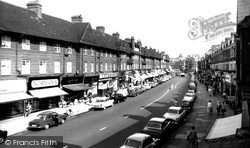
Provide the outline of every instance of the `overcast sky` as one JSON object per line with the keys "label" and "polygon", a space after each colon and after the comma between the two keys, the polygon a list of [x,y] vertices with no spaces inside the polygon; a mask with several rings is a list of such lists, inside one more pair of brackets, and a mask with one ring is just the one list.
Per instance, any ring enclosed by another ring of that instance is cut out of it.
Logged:
{"label": "overcast sky", "polygon": [[[120,33],[120,38],[123,39],[134,36],[136,40],[140,39],[143,46],[154,48],[163,51],[171,57],[178,57],[181,52],[185,56],[192,54],[198,54],[202,55],[211,48],[212,45],[220,44],[225,38],[230,36],[229,32],[219,36],[215,39],[208,41],[203,37],[193,40],[188,37],[188,33],[191,29],[188,23],[190,19],[200,17],[206,19],[222,14],[231,13],[231,15],[229,15],[230,21],[236,23],[237,0],[38,0],[42,5],[42,13],[70,21],[72,16],[81,14],[83,18],[83,22],[89,22],[94,29],[98,26],[105,26],[105,32],[111,35],[116,32]],[[31,0],[2,0],[18,6],[26,8],[26,4]],[[236,28],[235,26],[233,32]]]}

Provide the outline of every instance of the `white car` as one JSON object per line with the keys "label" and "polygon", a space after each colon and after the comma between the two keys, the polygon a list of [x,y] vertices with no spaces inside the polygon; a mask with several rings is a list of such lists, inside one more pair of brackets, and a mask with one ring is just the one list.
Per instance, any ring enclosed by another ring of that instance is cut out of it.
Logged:
{"label": "white car", "polygon": [[111,98],[105,97],[98,97],[96,98],[95,99],[95,100],[92,104],[93,108],[96,109],[104,109],[104,110],[108,107],[112,107],[114,104],[114,100],[109,99]]}
{"label": "white car", "polygon": [[152,138],[150,135],[142,133],[136,133],[132,135],[127,138],[124,143],[120,148],[153,148],[157,147],[159,143],[159,139]]}
{"label": "white car", "polygon": [[168,119],[172,121],[172,123],[176,124],[180,124],[179,123],[186,120],[186,111],[184,110],[180,107],[171,106],[168,110],[168,112],[166,112],[163,116],[163,118]]}
{"label": "white car", "polygon": [[149,83],[145,83],[144,85],[148,91],[149,89],[150,91],[151,87]]}
{"label": "white car", "polygon": [[195,94],[191,93],[186,93],[184,97],[185,98],[190,98],[195,99]]}
{"label": "white car", "polygon": [[193,94],[195,99],[196,99],[196,95],[195,90],[188,90],[187,93],[189,93]]}
{"label": "white car", "polygon": [[185,73],[180,73],[181,78],[182,77],[185,77]]}
{"label": "white car", "polygon": [[120,89],[116,92],[119,94],[121,94],[125,97],[129,96],[128,95],[128,91],[127,88],[123,88],[125,89]]}

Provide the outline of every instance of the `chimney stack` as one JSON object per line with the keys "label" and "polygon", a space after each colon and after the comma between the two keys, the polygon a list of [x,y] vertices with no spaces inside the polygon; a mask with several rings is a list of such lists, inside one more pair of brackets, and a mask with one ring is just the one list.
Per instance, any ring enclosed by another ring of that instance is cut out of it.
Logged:
{"label": "chimney stack", "polygon": [[117,32],[115,33],[114,33],[111,35],[119,39],[119,35],[121,35]]}
{"label": "chimney stack", "polygon": [[105,27],[101,26],[97,26],[96,29],[98,31],[101,33],[102,33],[103,36],[105,36]]}
{"label": "chimney stack", "polygon": [[35,12],[37,16],[37,17],[42,18],[42,6],[38,0],[34,0],[36,1],[31,1],[27,3],[27,9]]}
{"label": "chimney stack", "polygon": [[131,40],[131,45],[133,50],[134,50],[135,44],[135,39],[132,35]]}
{"label": "chimney stack", "polygon": [[82,23],[82,16],[80,15],[75,15],[77,16],[72,16],[71,18],[71,22],[74,23]]}

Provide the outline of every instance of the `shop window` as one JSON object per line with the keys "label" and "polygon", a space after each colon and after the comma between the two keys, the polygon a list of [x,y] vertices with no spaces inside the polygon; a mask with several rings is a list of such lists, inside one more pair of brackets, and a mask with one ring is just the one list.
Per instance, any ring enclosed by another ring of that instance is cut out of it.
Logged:
{"label": "shop window", "polygon": [[42,51],[46,52],[47,48],[46,50],[46,42],[42,41],[41,41],[39,46],[39,50]]}
{"label": "shop window", "polygon": [[47,62],[45,61],[40,61],[39,64],[39,73],[42,74],[46,74],[47,72]]}
{"label": "shop window", "polygon": [[28,60],[22,60],[21,67],[22,65],[22,69],[21,73],[24,74],[30,74],[30,61]]}
{"label": "shop window", "polygon": [[1,47],[4,48],[11,48],[11,37],[7,36],[2,36],[1,39]]}
{"label": "shop window", "polygon": [[60,73],[60,61],[54,61],[54,73]]}
{"label": "shop window", "polygon": [[86,62],[84,62],[84,72],[89,72],[87,71],[88,63]]}
{"label": "shop window", "polygon": [[7,59],[2,59],[1,62],[1,75],[11,75],[11,60]]}
{"label": "shop window", "polygon": [[30,40],[28,39],[22,39],[22,49],[25,50],[30,50]]}
{"label": "shop window", "polygon": [[72,73],[72,62],[67,62],[67,73]]}
{"label": "shop window", "polygon": [[94,56],[94,51],[91,47],[91,56]]}

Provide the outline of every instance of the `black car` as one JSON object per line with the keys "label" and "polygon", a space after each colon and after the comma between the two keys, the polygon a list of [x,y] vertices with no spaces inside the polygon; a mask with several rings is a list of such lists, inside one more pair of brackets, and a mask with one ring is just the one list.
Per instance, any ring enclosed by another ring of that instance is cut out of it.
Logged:
{"label": "black car", "polygon": [[154,117],[149,120],[147,124],[141,132],[152,136],[152,137],[163,140],[163,139],[168,137],[169,138],[172,134],[173,130],[173,126],[172,121],[170,121],[164,118]]}
{"label": "black car", "polygon": [[0,130],[0,144],[4,142],[7,137],[7,133],[9,133],[5,130]]}
{"label": "black car", "polygon": [[191,112],[193,109],[194,103],[194,99],[190,98],[184,98],[182,101],[182,106],[181,104],[182,109],[188,111],[186,112]]}
{"label": "black car", "polygon": [[116,93],[118,94],[113,94],[110,99],[115,101],[114,102],[114,103],[118,103],[126,100],[127,98],[127,96],[123,96],[122,94]]}

